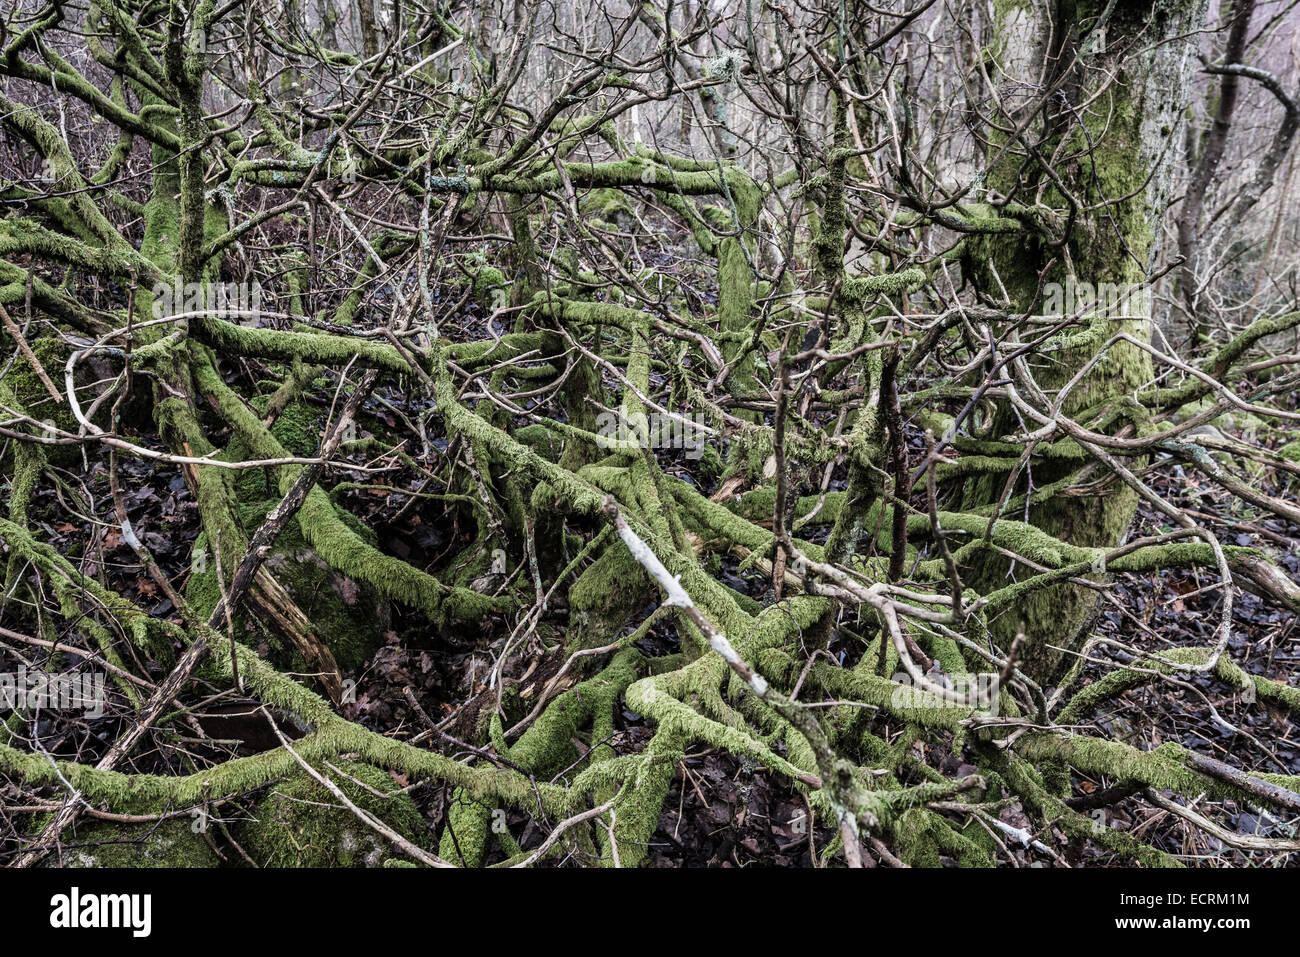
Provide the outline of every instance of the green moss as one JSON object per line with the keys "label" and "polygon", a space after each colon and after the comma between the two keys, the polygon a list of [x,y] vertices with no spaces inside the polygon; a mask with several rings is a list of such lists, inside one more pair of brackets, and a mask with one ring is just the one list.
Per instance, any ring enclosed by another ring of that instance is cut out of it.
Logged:
{"label": "green moss", "polygon": [[489,266],[484,266],[475,273],[473,281],[473,288],[475,296],[484,308],[495,308],[494,300],[499,290],[504,290],[507,285],[504,274],[499,269]]}
{"label": "green moss", "polygon": [[960,867],[993,867],[992,857],[987,848],[957,831],[944,819],[933,812],[914,807],[900,815],[894,829],[900,858],[910,866],[933,868],[942,866],[941,854],[955,856]]}
{"label": "green moss", "polygon": [[918,268],[912,268],[898,273],[875,276],[857,276],[846,279],[842,287],[841,293],[848,301],[856,301],[860,304],[872,296],[880,294],[897,295],[925,282],[927,277],[924,271]]}
{"label": "green moss", "polygon": [[[1238,409],[1234,409],[1211,420],[1209,424],[1227,433],[1253,443],[1259,438],[1267,435],[1272,431],[1272,427],[1262,419],[1250,413]],[[1181,406],[1169,417],[1173,423],[1181,423],[1210,409],[1216,404],[1215,400],[1204,398]],[[1287,455],[1285,448],[1279,454]]]}
{"label": "green moss", "polygon": [[626,196],[622,190],[603,187],[591,191],[579,201],[580,212],[610,223],[617,223],[620,217],[631,218],[631,209]]}
{"label": "green moss", "polygon": [[[314,627],[316,634],[329,648],[342,672],[359,669],[383,642],[383,633],[391,616],[388,604],[367,585],[331,568],[304,539],[296,518],[286,525],[265,562],[266,569],[277,579]],[[186,585],[186,597],[201,615],[208,615],[220,599],[215,564],[205,536],[201,534],[195,543],[192,562],[193,571]],[[314,673],[320,664],[304,660],[302,654],[274,633],[268,633],[274,650],[272,657],[279,666],[300,673]],[[275,502],[263,500],[242,511],[252,520],[246,526],[255,529]],[[258,632],[247,629],[242,616],[235,633],[239,639],[256,647]],[[223,569],[229,578],[231,570]]]}
{"label": "green moss", "polygon": [[[1078,282],[1141,283],[1154,237],[1151,224],[1154,203],[1164,202],[1150,176],[1151,155],[1158,145],[1144,142],[1143,74],[1142,55],[1129,61],[1092,107],[1043,131],[1053,149],[1039,145],[1042,156],[1057,151],[1079,157],[1067,170],[1066,186],[1094,208],[1079,215],[1068,237],[1068,256],[1052,244],[1052,236],[1063,229],[1069,202],[1044,173],[1026,165],[1014,149],[990,170],[988,185],[1013,198],[1028,196],[1041,180],[1043,202],[1061,222],[1030,218],[1019,235],[982,234],[968,237],[965,268],[972,281],[994,301],[1010,296],[1012,310],[1032,313],[1042,304],[1035,300],[1040,282],[1067,282],[1065,262],[1071,263]],[[993,623],[994,636],[1004,648],[1022,626],[1029,640],[1023,655],[1029,672],[1044,681],[1059,675],[1067,652],[1079,646],[1099,600],[1094,590],[1070,584],[1058,584],[1029,594]],[[1128,527],[1136,510],[1137,494],[1123,484],[1104,494],[1034,500],[1029,520],[1048,534],[1075,545],[1105,547],[1116,545]],[[1064,401],[1067,416],[1114,405],[1118,397],[1136,394],[1153,379],[1151,356],[1127,342],[1114,344]],[[1110,317],[1084,318],[1085,328],[1072,330],[1030,364],[1037,383],[1050,394],[1061,387],[1117,331],[1141,338],[1150,336],[1149,321]],[[1009,570],[1007,561],[981,554],[963,570],[963,578],[983,593],[1005,583]],[[1008,476],[1005,472],[970,479],[962,507],[973,510],[997,499]],[[1032,478],[1039,489],[1067,479],[1076,468],[1063,460],[1036,464]],[[1123,10],[1112,23],[1113,30],[1137,30],[1154,4],[1144,3]],[[1086,20],[1101,9],[1064,7],[1057,15],[1069,31],[1086,31]],[[1016,415],[1005,405],[997,412],[988,437],[996,439],[1020,429]],[[997,8],[997,17],[1021,16],[1021,4],[1009,0]],[[1132,415],[1112,416],[1104,428],[1112,432],[1135,421]],[[995,54],[1023,57],[1025,50],[1009,50]]]}
{"label": "green moss", "polygon": [[609,641],[623,626],[632,612],[645,602],[651,588],[648,576],[623,545],[619,543],[610,547],[580,575],[569,591],[569,601],[574,617],[576,647],[595,646]]}
{"label": "green moss", "polygon": [[[319,446],[322,430],[325,424],[325,412],[304,402],[291,402],[281,411],[270,428],[271,434],[294,455],[305,456],[313,455]],[[265,414],[267,399],[253,402],[260,413]]]}
{"label": "green moss", "polygon": [[[22,411],[36,420],[51,423],[60,430],[76,434],[80,427],[66,402],[56,402],[26,357],[20,354],[12,361],[1,384],[10,391]],[[28,342],[47,374],[60,390],[63,386],[64,367],[72,351],[71,346],[54,337],[42,336]],[[47,445],[42,447],[49,460],[55,465],[68,466],[82,459],[76,446]],[[16,345],[7,334],[0,332],[0,338],[9,354],[16,350]],[[96,425],[107,426],[107,411],[101,408]]]}
{"label": "green moss", "polygon": [[152,824],[128,825],[103,821],[85,821],[64,838],[61,855],[48,856],[42,864],[47,867],[97,868],[211,868],[220,866],[222,861],[202,834],[194,831],[191,817],[179,817]]}
{"label": "green moss", "polygon": [[[250,820],[238,824],[234,836],[261,867],[379,867],[391,858],[406,859],[402,852],[394,850],[383,836],[365,824],[319,783],[302,773],[274,786],[250,811]],[[322,771],[358,806],[416,845],[424,847],[431,840],[427,824],[409,796],[402,794],[390,775],[371,766],[354,762],[333,762],[341,771],[369,787],[365,788],[326,768]]]}
{"label": "green moss", "polygon": [[485,860],[490,839],[494,808],[481,801],[475,800],[462,789],[457,789],[449,808],[448,819],[439,843],[439,856],[445,860],[472,868],[481,867]]}
{"label": "green moss", "polygon": [[[324,489],[312,487],[300,509],[296,520],[304,538],[329,566],[349,578],[370,583],[381,596],[417,608],[436,619],[477,620],[502,608],[504,603],[462,587],[447,587],[435,577],[399,559],[381,552],[343,520]],[[193,364],[200,386],[254,453],[267,458],[285,458],[287,451],[217,374],[209,356],[199,354]],[[280,495],[286,494],[301,471],[297,465],[278,468],[276,479]],[[494,437],[501,435],[472,413],[464,414]],[[452,403],[438,397],[445,415]]]}

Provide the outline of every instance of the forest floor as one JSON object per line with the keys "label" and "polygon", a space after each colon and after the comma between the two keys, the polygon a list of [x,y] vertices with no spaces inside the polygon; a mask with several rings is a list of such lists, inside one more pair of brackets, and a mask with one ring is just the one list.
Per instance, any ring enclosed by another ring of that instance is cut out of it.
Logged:
{"label": "forest floor", "polygon": [[[725,753],[697,748],[681,761],[649,849],[648,866],[816,866],[834,831],[822,821],[808,821],[809,808],[797,790],[760,768]],[[341,714],[379,732],[406,739],[426,729],[429,715],[442,730],[463,740],[472,736],[479,712],[494,700],[485,679],[511,628],[499,618],[456,629],[436,628],[425,618],[393,606],[377,649],[362,666],[342,676],[352,681]],[[1194,676],[1180,683],[1158,682],[1127,692],[1099,710],[1094,731],[1148,750],[1168,740],[1241,767],[1300,775],[1300,729],[1285,713],[1261,706],[1247,707],[1213,678]],[[1210,644],[1222,597],[1213,577],[1174,571],[1142,576],[1120,575],[1107,592],[1096,629],[1145,651]],[[323,482],[338,502],[372,530],[382,551],[436,573],[475,533],[435,499],[410,500],[425,479],[413,472],[386,474],[380,488],[336,488],[340,483],[373,484],[374,478],[335,468]],[[71,521],[64,491],[45,481],[32,499],[30,524],[40,537],[91,575],[156,616],[178,619],[114,526]],[[126,459],[120,464],[130,521],[174,583],[184,589],[199,528],[196,504],[177,467]],[[1158,491],[1213,528],[1224,542],[1263,549],[1300,581],[1300,530],[1243,510],[1243,504],[1175,472],[1173,479],[1156,478]],[[1300,681],[1300,638],[1294,618],[1239,590],[1234,603],[1230,657],[1249,672],[1294,685]],[[211,740],[193,743],[187,752],[194,761],[257,753],[278,745],[269,727],[235,693],[190,688],[183,699]],[[1161,849],[1212,864],[1242,864],[1246,858],[1166,814],[1124,799],[1106,824],[1132,831]],[[54,757],[89,762],[103,755],[131,718],[123,699],[98,718],[46,715],[33,724],[41,748]],[[504,673],[526,702],[565,661],[565,641],[559,640],[508,660]],[[1061,834],[1033,835],[1062,854],[1058,860],[1007,839],[1010,862],[1025,865],[1096,864],[1099,850],[1090,843],[1068,849]],[[107,460],[93,444],[65,467],[101,503],[109,499]],[[652,734],[645,718],[624,708],[608,744],[618,755],[639,751]],[[711,493],[718,482],[680,449],[657,451],[661,467]],[[381,387],[364,408],[368,423],[396,426],[396,411],[411,411],[409,397]],[[227,379],[246,395],[265,394],[277,370],[247,362],[226,369]],[[1243,805],[1229,820],[1238,831],[1285,838],[1291,830],[1270,815]],[[958,776],[973,771],[965,753],[949,753],[942,734],[913,746],[928,749],[927,764]],[[451,796],[443,788],[416,786],[410,792],[433,829],[441,828]],[[736,563],[725,559],[718,574],[729,586],[762,602],[771,582],[757,573],[736,574]],[[156,750],[138,755],[132,766],[141,772],[183,773],[175,752]],[[670,654],[680,647],[672,625],[661,622],[640,643],[647,656]],[[512,813],[507,824],[525,850],[540,844],[547,831],[522,813]],[[541,630],[562,638],[569,622],[562,595],[549,608]],[[46,661],[47,655],[25,647],[25,661],[0,645],[0,672]],[[481,334],[482,314],[470,303],[452,336]],[[1132,534],[1156,533],[1163,519],[1143,507]],[[322,382],[311,397],[322,425],[331,400],[332,387]],[[1084,797],[1115,782],[1075,778],[1075,795]],[[1011,803],[1000,817],[1015,829],[1030,826],[1019,806]],[[847,636],[829,650],[846,661],[857,652]],[[0,838],[0,865],[17,850],[12,833]],[[653,600],[626,624],[628,634],[656,608]],[[832,476],[831,490],[844,486],[843,466]],[[85,667],[85,660],[64,656],[64,668]],[[136,440],[161,448],[157,435],[141,434]],[[919,458],[925,439],[916,431],[912,451]],[[18,799],[0,784],[0,804]],[[446,448],[446,439],[432,434],[434,448]],[[1085,683],[1103,673],[1090,664]],[[65,623],[70,637],[78,633],[76,621]],[[891,736],[882,722],[872,730]],[[212,435],[218,447],[229,436]],[[410,705],[408,687],[420,707]]]}

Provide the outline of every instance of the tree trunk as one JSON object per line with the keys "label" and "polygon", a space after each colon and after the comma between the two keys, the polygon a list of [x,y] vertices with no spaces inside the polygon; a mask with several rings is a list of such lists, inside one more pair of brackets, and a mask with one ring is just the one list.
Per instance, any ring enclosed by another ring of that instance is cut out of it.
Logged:
{"label": "tree trunk", "polygon": [[[1175,139],[1181,118],[1179,89],[1188,82],[1194,50],[1191,28],[1199,22],[1200,0],[1150,1],[1106,7],[1103,3],[1009,4],[997,8],[994,36],[1006,38],[997,56],[1003,99],[1016,123],[1025,122],[1013,104],[1029,101],[1040,113],[1015,142],[995,142],[987,182],[992,201],[1032,204],[1040,188],[1045,202],[1060,210],[1070,206],[1050,172],[1081,207],[1071,224],[1065,216],[1051,231],[1065,232],[1063,245],[1040,235],[993,233],[973,242],[965,265],[980,293],[999,301],[1005,288],[1013,313],[1040,312],[1039,282],[1144,284],[1158,255],[1159,222],[1168,202]],[[991,624],[1004,648],[1022,628],[1026,637],[1024,657],[1029,670],[1044,681],[1058,675],[1080,644],[1098,605],[1095,590],[1064,583],[1032,594]],[[1120,484],[1095,494],[1031,501],[1027,520],[1049,534],[1080,546],[1114,546],[1124,537],[1136,510],[1137,494]],[[1061,411],[1068,416],[1107,410],[1153,377],[1150,356],[1130,343],[1117,343],[1070,394]],[[1050,398],[1120,330],[1149,341],[1150,319],[1112,318],[1088,324],[1086,333],[1070,330],[1058,350],[1041,352],[1029,368]],[[968,583],[983,591],[1033,573],[998,557],[967,570]],[[1054,467],[1034,464],[1017,478],[1016,492],[1038,489],[1067,477],[1077,464]],[[1008,476],[995,475],[970,482],[965,494],[967,506],[997,502]],[[989,437],[994,438],[1036,427],[1003,404],[994,417]],[[1132,422],[1123,411],[1108,422],[1111,432]]]}

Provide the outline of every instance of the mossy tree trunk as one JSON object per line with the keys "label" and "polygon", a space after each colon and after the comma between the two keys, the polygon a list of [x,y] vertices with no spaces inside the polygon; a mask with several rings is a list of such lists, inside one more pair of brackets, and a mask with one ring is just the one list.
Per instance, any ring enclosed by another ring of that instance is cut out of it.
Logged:
{"label": "mossy tree trunk", "polygon": [[[1180,91],[1189,80],[1194,51],[1192,29],[1201,17],[1202,0],[1147,0],[1109,5],[1089,2],[1025,3],[1010,1],[996,6],[993,35],[999,38],[988,65],[1006,75],[1001,85],[1010,103],[1025,99],[1038,114],[1021,134],[993,131],[986,185],[993,205],[1047,206],[1067,212],[1033,232],[987,233],[968,241],[967,274],[982,295],[1024,317],[1042,312],[1045,283],[1144,284],[1155,269],[1161,220],[1169,198],[1172,159],[1181,123]],[[1091,494],[1033,500],[1033,491],[1064,479],[1077,465],[1032,465],[1017,477],[1016,493],[1030,492],[1028,514],[1011,515],[1065,541],[1082,546],[1115,546],[1125,536],[1136,511],[1138,493],[1115,481]],[[1043,681],[1056,677],[1082,642],[1098,605],[1098,592],[1081,585],[1062,584],[1032,593],[991,623],[1004,648],[1023,629],[1027,667]],[[1070,392],[1060,412],[1106,421],[1110,431],[1142,425],[1119,406],[1154,378],[1150,355],[1132,344],[1121,342],[1106,347],[1105,356]],[[1148,318],[1110,315],[1084,313],[1086,332],[1071,332],[1040,352],[1028,364],[1034,379],[1050,399],[1120,331],[1149,342],[1151,331]],[[969,583],[983,593],[1033,572],[996,556],[985,556],[968,568]],[[1008,476],[995,474],[970,481],[964,497],[967,507],[999,501]],[[992,439],[1037,428],[1004,402],[987,425]],[[1024,341],[1048,326],[1021,326]],[[1027,117],[1012,110],[1010,119],[1023,124]]]}

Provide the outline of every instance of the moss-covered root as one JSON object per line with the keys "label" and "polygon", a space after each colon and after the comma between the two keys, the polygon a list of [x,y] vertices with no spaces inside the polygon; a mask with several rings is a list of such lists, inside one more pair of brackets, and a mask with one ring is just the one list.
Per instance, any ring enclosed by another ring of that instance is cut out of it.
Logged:
{"label": "moss-covered root", "polygon": [[[272,787],[269,792],[253,806],[247,820],[240,823],[235,830],[235,839],[252,853],[259,867],[379,867],[392,858],[407,859],[383,837],[364,823],[350,810],[340,805],[324,786],[302,773]],[[322,769],[354,803],[421,848],[433,842],[428,826],[412,800],[397,785],[389,774],[369,765],[353,762],[336,762],[337,771]]]}
{"label": "moss-covered root", "polygon": [[1115,828],[1106,826],[1093,818],[1071,809],[1056,797],[1050,794],[1033,773],[1029,765],[1014,756],[998,753],[993,762],[1008,785],[1020,798],[1026,810],[1045,827],[1052,826],[1059,828],[1073,841],[1092,840],[1111,851],[1126,861],[1135,861],[1146,867],[1176,868],[1184,866],[1177,859]]}
{"label": "moss-covered root", "polygon": [[[124,825],[115,822],[95,821],[82,823],[62,841],[59,855],[51,855],[40,865],[46,867],[99,868],[209,868],[221,866],[222,860],[197,823],[200,817],[183,816],[146,824]],[[233,851],[227,860],[234,859]]]}
{"label": "moss-covered root", "polygon": [[494,808],[469,796],[463,789],[457,789],[450,802],[446,824],[441,835],[438,854],[442,858],[465,867],[477,868],[483,866],[489,846],[490,829],[494,818]]}

